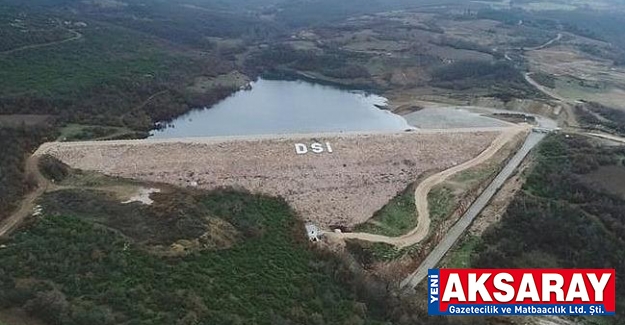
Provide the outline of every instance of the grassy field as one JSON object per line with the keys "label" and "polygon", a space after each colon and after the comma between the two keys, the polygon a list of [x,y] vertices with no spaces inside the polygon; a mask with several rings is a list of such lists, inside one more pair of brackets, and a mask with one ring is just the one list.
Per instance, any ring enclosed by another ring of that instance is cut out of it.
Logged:
{"label": "grassy field", "polygon": [[455,207],[456,199],[450,189],[444,186],[439,186],[432,189],[432,190],[428,195],[428,201],[430,212],[430,217],[433,223],[436,224],[442,221],[452,213]]}
{"label": "grassy field", "polygon": [[356,232],[363,232],[386,235],[387,236],[401,236],[417,226],[417,221],[416,208],[414,200],[414,196],[415,184],[412,184],[394,198],[386,205],[382,209],[375,213],[373,217],[365,223],[358,226],[353,230]]}
{"label": "grassy field", "polygon": [[456,183],[470,183],[483,181],[491,176],[496,172],[496,168],[490,164],[486,166],[479,166],[476,168],[472,168],[459,173],[456,175],[451,177],[449,181]]}
{"label": "grassy field", "polygon": [[477,245],[480,243],[479,237],[472,236],[470,235],[466,235],[459,241],[453,249],[448,252],[443,261],[441,267],[450,268],[469,268],[471,265],[471,260]]}
{"label": "grassy field", "polygon": [[[366,222],[355,227],[354,232],[364,232],[394,237],[400,236],[417,227],[417,219],[416,208],[414,200],[414,190],[418,182],[409,186],[394,198],[380,210],[373,215],[373,217]],[[456,206],[461,195],[455,191],[458,190],[465,191],[475,186],[494,175],[497,169],[492,162],[486,166],[481,166],[464,171],[454,176],[443,186],[437,187],[432,190],[428,197],[431,217],[434,222],[439,222],[445,219],[453,210]]]}
{"label": "grassy field", "polygon": [[[389,236],[400,236],[416,226],[416,216],[414,202],[414,185],[411,185],[408,189],[396,197],[386,206],[371,220],[366,223],[361,225],[353,231],[358,231],[381,234]],[[372,243],[360,241],[348,241],[348,249],[363,265],[370,266],[378,262],[391,262],[419,251],[422,247],[422,243],[417,244],[401,249],[394,246],[382,243]],[[431,221],[432,219],[431,229],[436,229],[453,211],[456,207],[457,201],[460,198],[455,197],[449,188],[442,186],[433,188],[428,197]],[[407,222],[412,222],[414,219],[414,225],[404,230],[400,227],[405,227]],[[432,231],[428,237],[432,235]]]}
{"label": "grassy field", "polygon": [[369,269],[378,263],[394,262],[406,256],[419,252],[422,247],[422,244],[416,244],[405,248],[399,249],[395,246],[383,243],[376,243],[354,240],[349,240],[347,243],[347,249],[354,258],[362,264],[365,268]]}
{"label": "grassy field", "polygon": [[588,98],[589,95],[597,95],[605,93],[607,89],[605,84],[597,81],[585,81],[573,78],[565,77],[561,77],[556,79],[555,83],[555,87],[550,87],[555,88],[557,92],[568,98]]}

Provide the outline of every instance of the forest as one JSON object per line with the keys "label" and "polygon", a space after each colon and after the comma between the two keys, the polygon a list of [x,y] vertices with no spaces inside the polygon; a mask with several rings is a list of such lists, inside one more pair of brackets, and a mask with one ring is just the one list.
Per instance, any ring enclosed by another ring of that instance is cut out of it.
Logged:
{"label": "forest", "polygon": [[[21,232],[7,242],[9,247],[0,251],[0,307],[19,306],[50,324],[209,324],[378,324],[375,307],[358,301],[350,288],[351,280],[346,269],[329,255],[319,255],[307,247],[302,226],[286,203],[281,200],[227,191],[198,195],[196,205],[187,203],[181,213],[197,221],[203,220],[191,210],[229,222],[240,235],[235,245],[227,249],[209,249],[178,257],[160,257],[150,252],[135,233],[124,227],[111,228],[124,220],[111,220],[107,227],[102,227],[104,219],[94,219],[72,205],[64,206],[63,214],[55,214],[54,199],[43,205],[47,215],[26,232]],[[167,229],[190,229],[182,234],[190,239],[198,235],[194,225],[175,216],[170,216],[176,223]],[[94,202],[102,199],[102,195],[83,196],[76,198],[90,205],[107,205],[109,209],[122,209],[121,204],[110,201]],[[38,279],[25,286],[15,281],[25,278]],[[115,218],[105,210],[94,218]],[[134,220],[148,215],[137,213]]]}
{"label": "forest", "polygon": [[[166,48],[158,40],[130,31],[95,23],[81,31],[84,39],[80,41],[37,50],[0,56],[0,114],[48,114],[57,116],[59,124],[72,123],[115,126],[124,126],[134,130],[146,131],[154,127],[155,122],[169,120],[193,108],[211,104],[230,94],[235,89],[214,89],[205,93],[192,93],[185,87],[197,76],[214,76],[232,71],[232,64],[213,55],[197,56],[192,53],[181,53]],[[157,93],[158,97],[152,98]]]}
{"label": "forest", "polygon": [[301,50],[297,50],[288,45],[281,44],[263,50],[256,53],[246,60],[246,65],[249,70],[267,73],[276,72],[287,70],[294,71],[311,71],[318,72],[328,77],[340,79],[351,79],[366,78],[370,77],[368,70],[364,66],[367,56],[363,54],[358,55],[334,48],[327,48],[321,55],[312,51]]}
{"label": "forest", "polygon": [[[477,321],[486,324],[497,320],[477,318],[466,319],[426,317],[421,299],[399,293],[392,287],[361,271],[348,256],[339,255],[311,246],[305,236],[302,222],[284,200],[225,189],[210,192],[170,189],[154,196],[154,205],[122,204],[110,195],[92,190],[66,189],[46,194],[41,202],[43,215],[24,226],[25,230],[0,241],[5,247],[0,252],[0,308],[19,307],[49,325],[152,324],[273,324],[348,325],[380,324],[415,325],[472,325]],[[91,184],[123,184],[130,181],[85,175],[78,171],[68,169],[52,159],[45,159],[43,170],[60,184],[70,184],[84,177]],[[187,246],[183,252],[173,248],[190,242],[200,238],[200,246]]]}
{"label": "forest", "polygon": [[510,64],[505,62],[499,61],[494,63],[481,61],[472,61],[464,60],[437,67],[432,73],[432,80],[431,84],[438,87],[456,90],[478,89],[482,88],[488,90],[492,96],[507,101],[513,98],[526,98],[532,96],[536,97],[537,93],[535,89],[527,83],[519,71]]}
{"label": "forest", "polygon": [[[528,176],[522,192],[515,197],[500,222],[492,226],[484,233],[471,258],[471,267],[486,268],[546,268],[615,268],[617,276],[617,317],[605,319],[605,324],[622,324],[625,319],[625,284],[623,277],[625,270],[625,198],[602,190],[585,181],[589,174],[605,166],[623,166],[625,149],[617,147],[612,148],[596,147],[582,137],[558,135],[547,138],[539,147],[537,162]],[[613,180],[620,183],[624,180]]]}
{"label": "forest", "polygon": [[586,103],[575,105],[575,111],[583,126],[587,128],[594,129],[605,130],[609,132],[613,132],[619,134],[625,134],[625,114],[623,111],[616,109],[594,102],[586,102]]}
{"label": "forest", "polygon": [[[20,307],[50,325],[137,324],[339,324],[344,325],[383,324],[438,325],[457,324],[467,325],[471,322],[426,317],[415,305],[419,303],[412,296],[404,299],[353,270],[347,261],[331,253],[310,247],[303,231],[303,225],[283,200],[227,190],[208,192],[169,192],[156,197],[155,207],[148,207],[138,204],[124,205],[101,194],[71,190],[51,193],[42,201],[44,216],[29,226],[27,230],[1,242],[8,246],[0,251],[0,308]],[[164,255],[154,248],[184,238],[190,240],[208,231],[211,235],[206,239],[215,243],[177,255]],[[225,231],[234,234],[234,241],[223,242]],[[206,216],[222,221],[206,223]]]}
{"label": "forest", "polygon": [[0,127],[0,148],[2,148],[2,154],[0,154],[0,220],[7,216],[12,211],[17,207],[17,204],[23,195],[29,191],[34,184],[27,179],[24,170],[24,164],[27,157],[38,147],[40,143],[54,139],[55,131],[51,126],[28,127],[22,126],[16,127]]}
{"label": "forest", "polygon": [[[425,315],[422,302],[411,295],[404,297],[391,286],[363,272],[349,256],[334,256],[308,246],[299,219],[283,200],[228,190],[205,193],[174,189],[154,195],[155,203],[150,207],[137,204],[122,205],[111,196],[97,191],[71,189],[46,194],[41,200],[44,210],[43,218],[33,219],[11,237],[0,239],[0,298],[0,308],[19,307],[49,324],[340,324],[461,325],[506,323],[496,319],[431,318]],[[374,54],[351,52],[333,44],[316,43],[317,50],[299,50],[287,45],[295,31],[320,26],[349,29],[348,25],[328,25],[343,19],[376,11],[441,5],[439,0],[314,0],[310,1],[254,0],[210,1],[151,1],[154,6],[144,6],[144,1],[2,0],[0,8],[0,114],[53,115],[55,123],[51,125],[0,127],[0,219],[7,216],[33,184],[24,174],[24,160],[39,144],[59,138],[59,126],[76,125],[78,130],[64,140],[102,138],[124,129],[132,136],[142,136],[158,122],[167,121],[196,107],[208,106],[231,94],[236,89],[220,86],[200,94],[189,89],[198,76],[212,77],[238,70],[251,78],[266,73],[287,75],[304,71],[340,80],[356,79],[367,88],[375,85],[368,68]],[[625,221],[623,200],[584,182],[584,177],[607,166],[622,165],[625,152],[599,149],[582,140],[551,137],[540,149],[539,161],[522,193],[514,201],[500,224],[488,230],[473,257],[474,266],[519,267],[523,266],[616,267],[618,275],[625,271]],[[498,62],[456,61],[447,65],[428,57],[427,73],[432,86],[454,91],[479,89],[504,100],[539,97],[515,66],[501,61],[501,54],[483,46],[453,38],[440,37],[440,45],[492,54]],[[565,18],[549,12],[534,16],[525,11],[483,11],[476,16],[514,24],[522,19],[529,26],[555,30],[559,19],[567,31],[622,44],[622,17],[612,16],[598,23],[596,18],[578,11]],[[590,104],[582,117],[589,121],[599,115],[613,122],[607,126],[616,132],[624,132],[625,116],[609,108]],[[56,161],[44,161],[42,173],[58,182],[72,175]],[[398,253],[382,244],[362,253],[365,259],[378,261]],[[539,32],[517,46],[538,45],[552,35]],[[20,52],[22,46],[43,45],[67,39],[71,41]],[[219,44],[230,37],[237,45],[224,50]],[[401,60],[420,60],[416,49]],[[172,243],[186,247],[183,252],[172,250]],[[537,81],[549,85],[552,79],[537,77]],[[625,297],[625,286],[619,285],[619,298]],[[625,321],[621,313],[611,324]],[[408,209],[395,209],[394,214],[408,213]],[[443,33],[432,24],[432,33]]]}
{"label": "forest", "polygon": [[12,50],[22,47],[60,41],[75,36],[70,31],[62,27],[60,21],[51,19],[46,15],[34,12],[28,15],[21,15],[17,8],[4,6],[0,5],[0,43],[0,54]]}
{"label": "forest", "polygon": [[554,89],[556,86],[556,78],[548,74],[544,73],[535,73],[531,75],[531,78],[543,86]]}

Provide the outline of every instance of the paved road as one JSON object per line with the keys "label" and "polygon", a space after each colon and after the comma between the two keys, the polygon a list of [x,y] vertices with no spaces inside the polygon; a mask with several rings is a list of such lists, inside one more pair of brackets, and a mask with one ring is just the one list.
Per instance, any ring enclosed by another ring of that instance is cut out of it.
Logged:
{"label": "paved road", "polygon": [[547,134],[532,132],[527,138],[521,149],[513,156],[507,164],[478,198],[474,202],[457,223],[452,226],[445,236],[414,272],[401,282],[401,288],[409,287],[414,288],[426,277],[429,268],[434,268],[442,258],[449,250],[490,201],[495,194],[519,166],[528,154]]}

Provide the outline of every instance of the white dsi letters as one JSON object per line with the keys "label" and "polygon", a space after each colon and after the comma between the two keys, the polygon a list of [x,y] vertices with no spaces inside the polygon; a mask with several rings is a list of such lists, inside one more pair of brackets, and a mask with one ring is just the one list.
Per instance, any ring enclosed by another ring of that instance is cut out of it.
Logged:
{"label": "white dsi letters", "polygon": [[316,154],[320,154],[325,152],[330,153],[334,152],[329,142],[326,142],[325,145],[317,142],[310,144],[310,150],[309,147],[305,144],[301,143],[297,143],[295,144],[295,148],[296,154],[301,155],[309,153],[309,151]]}

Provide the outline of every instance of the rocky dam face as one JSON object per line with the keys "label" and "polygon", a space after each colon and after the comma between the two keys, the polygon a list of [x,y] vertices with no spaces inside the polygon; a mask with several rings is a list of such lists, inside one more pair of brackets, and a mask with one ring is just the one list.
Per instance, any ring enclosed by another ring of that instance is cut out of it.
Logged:
{"label": "rocky dam face", "polygon": [[498,128],[481,130],[452,130],[362,134],[327,134],[240,138],[216,138],[53,143],[44,144],[36,154],[50,154],[74,168],[100,172],[106,175],[206,189],[232,187],[285,198],[302,218],[325,228],[335,225],[350,227],[365,221],[425,172],[443,170],[478,156],[501,132]]}

